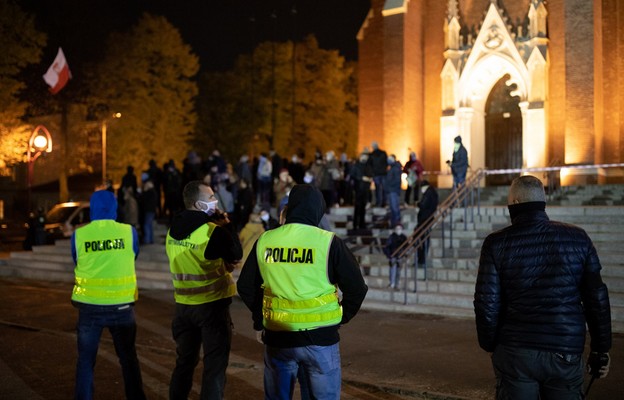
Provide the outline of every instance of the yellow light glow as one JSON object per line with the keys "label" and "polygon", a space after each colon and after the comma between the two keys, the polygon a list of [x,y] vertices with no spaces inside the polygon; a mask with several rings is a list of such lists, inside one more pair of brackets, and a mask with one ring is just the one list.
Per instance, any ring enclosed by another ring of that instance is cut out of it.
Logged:
{"label": "yellow light glow", "polygon": [[33,144],[36,150],[42,150],[46,148],[48,143],[47,137],[43,135],[39,135],[34,138]]}

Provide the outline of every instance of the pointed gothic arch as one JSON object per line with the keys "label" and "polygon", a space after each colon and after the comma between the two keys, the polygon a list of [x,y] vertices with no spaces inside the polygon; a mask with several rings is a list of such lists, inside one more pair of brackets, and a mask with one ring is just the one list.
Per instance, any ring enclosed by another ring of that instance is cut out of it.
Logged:
{"label": "pointed gothic arch", "polygon": [[[531,33],[537,37],[519,38],[517,33],[510,31],[502,12],[495,4],[491,3],[476,39],[471,38],[460,48],[448,48],[445,52],[446,64],[441,72],[442,84],[442,114],[440,122],[440,167],[444,168],[444,163],[452,152],[453,139],[457,134],[461,135],[469,154],[470,164],[473,170],[490,166],[486,165],[486,104],[494,86],[504,77],[508,77],[506,83],[515,85],[514,96],[519,97],[522,132],[521,136],[522,146],[521,150],[522,160],[520,167],[529,167],[546,165],[546,126],[545,107],[547,99],[547,40],[540,24],[534,25]],[[543,18],[542,13],[535,13],[535,5],[531,4],[529,19]],[[458,16],[450,13],[446,26],[457,23]],[[454,108],[450,103],[451,97],[455,101]],[[509,164],[508,168],[519,166]],[[519,26],[518,33],[522,34],[522,30]]]}

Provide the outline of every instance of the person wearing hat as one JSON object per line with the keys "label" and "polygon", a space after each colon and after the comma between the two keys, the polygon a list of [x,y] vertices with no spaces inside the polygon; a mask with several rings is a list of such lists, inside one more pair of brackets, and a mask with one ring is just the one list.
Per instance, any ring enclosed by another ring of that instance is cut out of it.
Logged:
{"label": "person wearing hat", "polygon": [[[421,181],[421,191],[422,195],[421,199],[418,203],[417,225],[415,231],[422,229],[427,224],[430,217],[436,212],[438,205],[438,195],[437,190],[426,180]],[[424,267],[429,246],[430,239],[428,237],[424,244],[418,248],[418,263],[420,267]]]}
{"label": "person wearing hat", "polygon": [[264,386],[266,399],[291,399],[297,377],[302,378],[306,386],[305,392],[310,394],[310,398],[339,400],[340,396],[341,380],[341,369],[339,345],[339,328],[351,320],[358,312],[368,290],[360,271],[359,264],[344,242],[335,234],[318,227],[325,209],[322,193],[311,184],[294,185],[290,194],[284,225],[263,233],[255,244],[243,267],[236,286],[241,298],[252,314],[253,326],[258,340],[264,343]]}
{"label": "person wearing hat", "polygon": [[450,166],[453,177],[453,187],[455,188],[461,185],[465,182],[468,166],[468,157],[466,148],[463,145],[461,136],[457,135],[454,139],[454,150],[452,160],[447,160],[446,163]]}
{"label": "person wearing hat", "polygon": [[139,252],[139,243],[137,231],[132,225],[115,222],[117,215],[117,201],[112,191],[100,190],[93,193],[90,199],[90,223],[77,229],[71,237],[71,251],[75,266],[75,283],[71,298],[72,305],[78,309],[77,338],[78,357],[76,370],[75,399],[92,399],[94,392],[94,368],[102,332],[106,327],[110,331],[122,371],[126,399],[145,399],[139,362],[136,352],[135,342],[137,330],[133,305],[138,298],[138,292],[135,268],[135,260]]}

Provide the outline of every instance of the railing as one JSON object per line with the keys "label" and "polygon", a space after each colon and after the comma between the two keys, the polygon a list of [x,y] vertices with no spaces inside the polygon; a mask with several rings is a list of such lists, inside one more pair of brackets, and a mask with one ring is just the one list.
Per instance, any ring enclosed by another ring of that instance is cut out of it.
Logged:
{"label": "railing", "polygon": [[[427,273],[428,259],[428,245],[433,228],[440,226],[441,230],[441,237],[442,257],[445,257],[446,245],[446,232],[448,229],[448,249],[453,249],[453,230],[456,226],[453,222],[454,213],[452,212],[453,208],[463,206],[463,229],[467,231],[468,221],[473,223],[475,212],[479,217],[481,213],[480,199],[482,182],[488,175],[505,174],[515,174],[543,172],[548,174],[549,181],[558,173],[564,168],[585,169],[624,168],[624,163],[616,164],[578,165],[555,166],[532,168],[491,170],[480,169],[470,175],[464,184],[454,189],[438,208],[436,212],[419,226],[414,231],[407,239],[392,255],[400,260],[404,276],[403,283],[404,300],[402,304],[407,304],[408,282],[408,273],[407,262],[413,255],[413,277],[414,285],[413,292],[417,292],[418,274],[417,250],[424,245],[425,262],[423,266],[424,280],[428,279]],[[549,182],[549,197],[555,196],[556,192],[561,190],[561,185],[555,184],[551,187]]]}

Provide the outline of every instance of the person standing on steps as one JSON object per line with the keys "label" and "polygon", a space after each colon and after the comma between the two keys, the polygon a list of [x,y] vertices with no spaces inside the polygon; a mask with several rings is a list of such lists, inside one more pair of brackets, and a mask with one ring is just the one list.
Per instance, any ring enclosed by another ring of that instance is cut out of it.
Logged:
{"label": "person standing on steps", "polygon": [[467,151],[463,145],[461,136],[457,135],[454,139],[454,150],[452,160],[447,160],[446,163],[450,166],[453,178],[453,188],[456,188],[464,184],[466,178],[468,167],[469,167]]}

